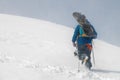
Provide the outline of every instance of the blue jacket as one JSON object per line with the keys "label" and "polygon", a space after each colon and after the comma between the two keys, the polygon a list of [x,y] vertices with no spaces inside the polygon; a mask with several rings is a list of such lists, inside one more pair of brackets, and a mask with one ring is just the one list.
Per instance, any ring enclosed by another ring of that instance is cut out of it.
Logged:
{"label": "blue jacket", "polygon": [[97,36],[97,34],[94,28],[92,27],[94,26],[91,26],[93,29],[96,36],[94,37],[80,37],[79,34],[80,36],[80,31],[79,30],[83,28],[80,28],[80,25],[76,25],[78,26],[76,27],[72,38],[72,42],[76,42],[76,40],[78,45],[81,44],[85,44],[90,43],[91,44],[92,43],[92,39],[96,38]]}

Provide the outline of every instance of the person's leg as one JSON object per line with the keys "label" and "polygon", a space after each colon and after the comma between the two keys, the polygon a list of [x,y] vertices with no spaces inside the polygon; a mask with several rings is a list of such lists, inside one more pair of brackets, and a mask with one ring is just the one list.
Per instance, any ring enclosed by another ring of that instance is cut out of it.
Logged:
{"label": "person's leg", "polygon": [[82,60],[86,57],[84,55],[86,51],[85,46],[86,45],[78,45],[78,54],[79,60]]}
{"label": "person's leg", "polygon": [[87,59],[85,66],[86,65],[87,68],[91,69],[92,65],[91,60],[91,49],[90,51],[87,47],[86,49],[86,53],[88,57],[88,61]]}

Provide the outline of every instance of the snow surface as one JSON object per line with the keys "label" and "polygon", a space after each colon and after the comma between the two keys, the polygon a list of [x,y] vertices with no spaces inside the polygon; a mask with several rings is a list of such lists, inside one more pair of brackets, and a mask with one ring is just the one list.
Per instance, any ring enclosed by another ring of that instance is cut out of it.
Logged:
{"label": "snow surface", "polygon": [[[83,68],[83,66],[80,67],[81,71],[77,73],[78,65],[78,61],[77,57],[74,57],[73,53],[75,49],[72,45],[71,40],[74,30],[65,26],[45,21],[30,18],[15,16],[3,14],[0,14],[0,80],[120,80],[120,51],[120,47],[117,47],[113,45],[107,43],[103,41],[98,40],[94,40],[93,47],[94,47],[95,65],[93,63],[93,66],[92,71],[88,71]],[[93,56],[92,54],[92,58],[93,60]]]}

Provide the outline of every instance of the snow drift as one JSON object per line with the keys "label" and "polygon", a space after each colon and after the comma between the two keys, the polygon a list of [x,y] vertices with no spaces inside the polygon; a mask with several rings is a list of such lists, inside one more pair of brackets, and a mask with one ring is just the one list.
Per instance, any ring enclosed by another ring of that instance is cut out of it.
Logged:
{"label": "snow drift", "polygon": [[120,48],[99,40],[94,40],[94,46],[95,65],[93,65],[93,71],[91,72],[83,72],[77,73],[78,62],[78,58],[74,57],[73,53],[75,49],[72,45],[71,40],[73,33],[74,29],[65,26],[53,23],[41,20],[34,19],[30,18],[15,16],[10,15],[0,14],[0,80],[69,80],[81,80],[79,79],[86,80],[120,80],[120,57],[119,59],[120,53]]}

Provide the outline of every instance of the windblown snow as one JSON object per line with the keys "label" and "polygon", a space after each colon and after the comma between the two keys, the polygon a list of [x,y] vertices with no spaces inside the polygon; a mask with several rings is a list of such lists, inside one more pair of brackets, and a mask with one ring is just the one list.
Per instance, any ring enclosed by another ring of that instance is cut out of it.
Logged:
{"label": "windblown snow", "polygon": [[91,57],[95,56],[95,64],[93,64],[93,66],[92,71],[90,71],[84,70],[83,66],[81,64],[81,71],[77,73],[78,65],[78,61],[77,57],[75,57],[73,53],[75,49],[72,45],[71,40],[74,30],[74,29],[61,25],[46,21],[29,18],[23,17],[4,14],[0,14],[0,80],[120,80],[120,48],[102,41],[98,40],[94,40],[93,42],[93,46],[94,48],[92,54],[94,53],[95,54]]}

